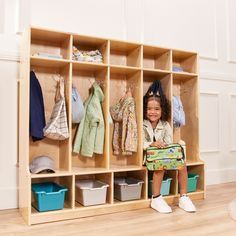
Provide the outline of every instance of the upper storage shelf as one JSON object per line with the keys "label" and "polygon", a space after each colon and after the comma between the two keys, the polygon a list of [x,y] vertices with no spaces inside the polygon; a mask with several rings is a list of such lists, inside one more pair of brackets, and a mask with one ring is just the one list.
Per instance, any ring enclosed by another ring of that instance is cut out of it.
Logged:
{"label": "upper storage shelf", "polygon": [[184,73],[182,74],[191,73],[196,74],[197,72],[197,55],[196,53],[186,52],[185,51],[173,50],[172,53],[172,71],[175,72],[177,73],[175,74],[179,74]]}
{"label": "upper storage shelf", "polygon": [[171,51],[168,49],[155,47],[153,46],[145,46],[144,44],[143,49],[143,68],[147,69],[164,70],[170,71],[171,65]]}
{"label": "upper storage shelf", "polygon": [[139,44],[130,43],[126,42],[111,40],[110,43],[110,64],[113,65],[125,66],[132,67],[141,67],[141,45]]}
{"label": "upper storage shelf", "polygon": [[70,34],[63,33],[32,28],[31,31],[31,50],[30,55],[34,57],[46,58],[53,59],[70,59]]}
{"label": "upper storage shelf", "polygon": [[73,35],[73,38],[72,59],[76,61],[92,63],[102,63],[107,64],[108,62],[108,40],[103,39],[99,38],[90,37],[78,35]]}

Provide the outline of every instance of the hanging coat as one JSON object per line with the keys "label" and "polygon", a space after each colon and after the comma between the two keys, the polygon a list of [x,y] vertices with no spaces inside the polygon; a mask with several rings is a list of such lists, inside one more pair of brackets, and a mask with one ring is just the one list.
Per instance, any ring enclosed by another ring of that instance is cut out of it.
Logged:
{"label": "hanging coat", "polygon": [[104,137],[105,131],[103,114],[101,104],[104,99],[104,95],[102,90],[99,85],[95,82],[93,85],[93,92],[85,102],[85,115],[81,121],[75,138],[73,149],[74,153],[81,153],[82,156],[92,157],[94,153],[103,154],[104,142]]}
{"label": "hanging coat", "polygon": [[138,142],[136,115],[135,106],[135,102],[134,98],[130,96],[124,99],[123,99],[113,106],[110,109],[112,117],[114,121],[113,143],[113,150],[115,155],[119,155],[120,153],[123,155],[131,155],[134,153],[132,152],[137,152],[137,140]]}
{"label": "hanging coat", "polygon": [[45,127],[45,118],[44,105],[43,96],[40,84],[34,72],[32,70],[30,73],[30,134],[32,137],[32,141],[36,141],[40,140],[44,138],[43,128]]}

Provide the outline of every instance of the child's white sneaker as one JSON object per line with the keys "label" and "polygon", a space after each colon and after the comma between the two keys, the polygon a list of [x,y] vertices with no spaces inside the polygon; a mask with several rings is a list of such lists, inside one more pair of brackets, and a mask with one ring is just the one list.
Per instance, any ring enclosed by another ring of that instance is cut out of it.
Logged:
{"label": "child's white sneaker", "polygon": [[151,208],[152,208],[161,213],[171,213],[172,211],[171,207],[168,205],[161,195],[160,196],[156,198],[152,198],[151,203]]}
{"label": "child's white sneaker", "polygon": [[184,195],[180,197],[179,200],[179,207],[187,212],[196,212],[196,208],[189,197],[185,195]]}

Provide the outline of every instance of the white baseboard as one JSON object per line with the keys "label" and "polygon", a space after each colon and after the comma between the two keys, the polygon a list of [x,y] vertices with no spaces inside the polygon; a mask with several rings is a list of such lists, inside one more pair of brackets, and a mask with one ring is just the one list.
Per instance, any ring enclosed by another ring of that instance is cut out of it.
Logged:
{"label": "white baseboard", "polygon": [[1,200],[0,203],[0,210],[11,209],[19,208],[18,207],[18,192],[17,187],[13,187],[15,188],[1,188],[0,191]]}
{"label": "white baseboard", "polygon": [[219,184],[223,183],[232,182],[236,181],[236,166],[235,168],[219,169],[211,170],[207,170],[205,173],[206,185]]}

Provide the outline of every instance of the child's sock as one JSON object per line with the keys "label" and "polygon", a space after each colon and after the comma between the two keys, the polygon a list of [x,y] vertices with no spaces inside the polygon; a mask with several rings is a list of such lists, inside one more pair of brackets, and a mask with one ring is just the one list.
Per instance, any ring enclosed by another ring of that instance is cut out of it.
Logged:
{"label": "child's sock", "polygon": [[155,198],[159,198],[157,197],[161,196],[161,194],[157,195],[154,196],[153,194],[152,198],[154,199]]}

